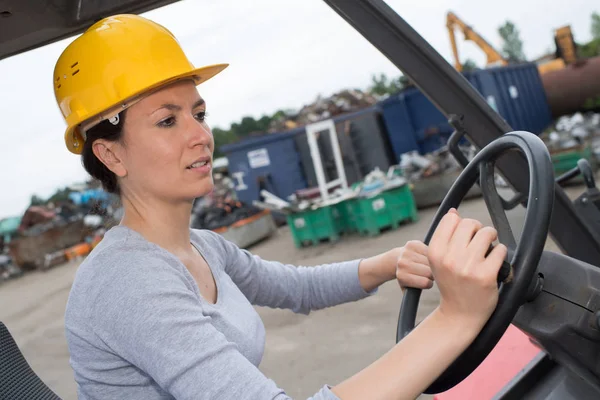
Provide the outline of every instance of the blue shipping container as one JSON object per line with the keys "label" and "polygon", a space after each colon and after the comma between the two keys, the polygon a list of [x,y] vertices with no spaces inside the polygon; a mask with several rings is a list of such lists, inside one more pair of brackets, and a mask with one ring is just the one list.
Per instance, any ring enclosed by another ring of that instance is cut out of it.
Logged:
{"label": "blue shipping container", "polygon": [[[384,171],[388,169],[395,161],[384,124],[380,106],[371,106],[357,111],[345,113],[333,117],[346,177],[349,185],[361,180],[376,167]],[[305,129],[296,135],[296,145],[302,161],[304,174],[308,187],[318,187],[317,179]],[[329,135],[319,135],[317,141],[321,155],[325,178],[329,181],[338,177],[335,165],[333,151]]]}
{"label": "blue shipping container", "polygon": [[486,100],[508,123],[515,130],[524,130],[539,134],[545,130],[552,122],[551,112],[541,78],[536,65],[532,63],[528,63],[477,71],[466,75],[467,78]]}
{"label": "blue shipping container", "polygon": [[[465,77],[490,105],[516,130],[526,130],[538,134],[551,124],[552,119],[542,82],[535,64],[529,63],[483,70],[466,73]],[[401,154],[412,151],[417,151],[424,154],[437,150],[445,144],[453,129],[447,122],[447,118],[416,88],[410,88],[383,101],[381,105],[383,110],[384,120],[395,156],[399,158]]]}
{"label": "blue shipping container", "polygon": [[229,162],[229,174],[236,185],[235,189],[240,201],[250,204],[260,198],[260,190],[264,189],[281,198],[285,199],[296,191],[307,187],[306,181],[302,171],[300,158],[293,138],[304,129],[295,129],[290,132],[269,134],[261,137],[247,139],[242,142],[223,146],[219,149],[226,155]]}
{"label": "blue shipping container", "polygon": [[400,155],[408,152],[417,151],[422,154],[429,153],[438,149],[444,145],[452,131],[451,126],[447,123],[447,119],[417,88],[410,88],[383,101],[382,105],[384,120],[396,160],[399,161]]}
{"label": "blue shipping container", "polygon": [[[300,189],[317,186],[316,177],[304,126],[288,131],[246,139],[238,143],[223,146],[219,149],[225,154],[229,162],[230,175],[236,184],[236,192],[240,200],[249,203],[260,198],[260,182],[266,190],[284,199]],[[336,129],[347,180],[351,184],[361,179],[375,167],[385,170],[394,162],[388,142],[388,135],[380,118],[381,110],[377,105],[357,111],[341,114],[333,118]],[[318,139],[326,180],[338,178],[333,165],[333,151],[327,134]],[[370,147],[365,147],[365,143],[369,143]]]}

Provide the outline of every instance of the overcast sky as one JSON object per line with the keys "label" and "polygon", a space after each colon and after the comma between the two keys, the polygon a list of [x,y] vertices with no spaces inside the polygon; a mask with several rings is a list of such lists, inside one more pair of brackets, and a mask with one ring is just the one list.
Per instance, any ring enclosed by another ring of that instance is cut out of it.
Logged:
{"label": "overcast sky", "polygon": [[[367,88],[372,73],[400,74],[395,67],[321,0],[218,0],[187,0],[143,14],[164,25],[174,33],[195,65],[227,62],[232,65],[217,77],[198,87],[208,106],[208,123],[223,128],[247,115],[258,116],[283,108],[298,108],[314,99],[319,93],[326,95],[347,87]],[[63,141],[64,124],[55,102],[52,87],[52,74],[55,61],[72,38],[0,62],[0,115],[3,122],[0,135],[0,217],[23,213],[33,193],[49,196],[55,189],[87,178],[78,157],[68,152]],[[388,4],[406,20],[439,52],[452,63],[451,52],[444,15],[451,10],[473,27],[496,48],[502,48],[496,28],[509,18],[519,27],[527,57],[534,58],[554,48],[552,29],[570,23],[577,42],[590,41],[590,14],[600,10],[599,2],[592,0],[506,0],[498,2],[483,2],[479,0],[387,0]],[[472,58],[480,65],[484,64],[485,56],[472,42],[462,42],[462,34],[458,34],[461,59]]]}

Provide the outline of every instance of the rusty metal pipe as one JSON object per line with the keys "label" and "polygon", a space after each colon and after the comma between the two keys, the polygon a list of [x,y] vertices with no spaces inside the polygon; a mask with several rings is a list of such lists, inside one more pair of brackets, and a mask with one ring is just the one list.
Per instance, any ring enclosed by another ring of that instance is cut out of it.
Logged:
{"label": "rusty metal pipe", "polygon": [[565,115],[591,110],[590,105],[595,104],[596,110],[600,108],[600,56],[598,56],[572,64],[563,69],[558,70],[545,73],[541,77],[548,101],[552,114],[556,118]]}

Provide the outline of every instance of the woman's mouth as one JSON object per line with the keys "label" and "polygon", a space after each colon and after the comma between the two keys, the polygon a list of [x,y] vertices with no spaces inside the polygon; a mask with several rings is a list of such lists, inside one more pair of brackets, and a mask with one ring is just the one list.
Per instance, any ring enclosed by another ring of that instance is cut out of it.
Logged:
{"label": "woman's mouth", "polygon": [[211,169],[211,165],[210,160],[204,160],[202,161],[197,161],[192,164],[185,169],[187,169],[191,171],[196,172],[203,174],[205,174],[210,173]]}
{"label": "woman's mouth", "polygon": [[202,167],[208,164],[208,161],[198,161],[200,162],[196,162],[186,168],[191,169]]}

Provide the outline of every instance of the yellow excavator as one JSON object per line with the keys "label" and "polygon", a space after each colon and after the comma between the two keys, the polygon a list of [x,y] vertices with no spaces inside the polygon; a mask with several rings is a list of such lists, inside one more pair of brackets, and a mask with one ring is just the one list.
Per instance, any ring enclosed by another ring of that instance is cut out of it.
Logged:
{"label": "yellow excavator", "polygon": [[[462,71],[463,67],[459,57],[455,34],[455,29],[458,28],[464,35],[465,40],[473,41],[485,54],[487,58],[487,67],[509,65],[508,60],[470,26],[468,25],[452,12],[448,12],[446,24],[448,30],[454,57],[455,67],[458,71]],[[551,57],[542,58],[536,61],[538,64],[538,69],[541,75],[548,72],[565,68],[565,66],[577,62],[576,47],[570,26],[566,25],[555,30],[555,41],[557,52]]]}
{"label": "yellow excavator", "polygon": [[448,12],[446,25],[448,29],[449,35],[454,57],[455,67],[458,71],[462,71],[463,67],[458,54],[458,49],[455,34],[455,28],[459,28],[464,35],[465,40],[473,41],[485,54],[487,58],[487,66],[500,66],[507,65],[508,61],[490,44],[473,29],[452,12]]}
{"label": "yellow excavator", "polygon": [[570,64],[576,63],[578,59],[576,51],[576,47],[572,32],[571,27],[567,25],[559,28],[555,30],[555,42],[557,50],[556,58],[545,63],[540,63],[538,68],[541,74],[554,70],[561,69]]}

